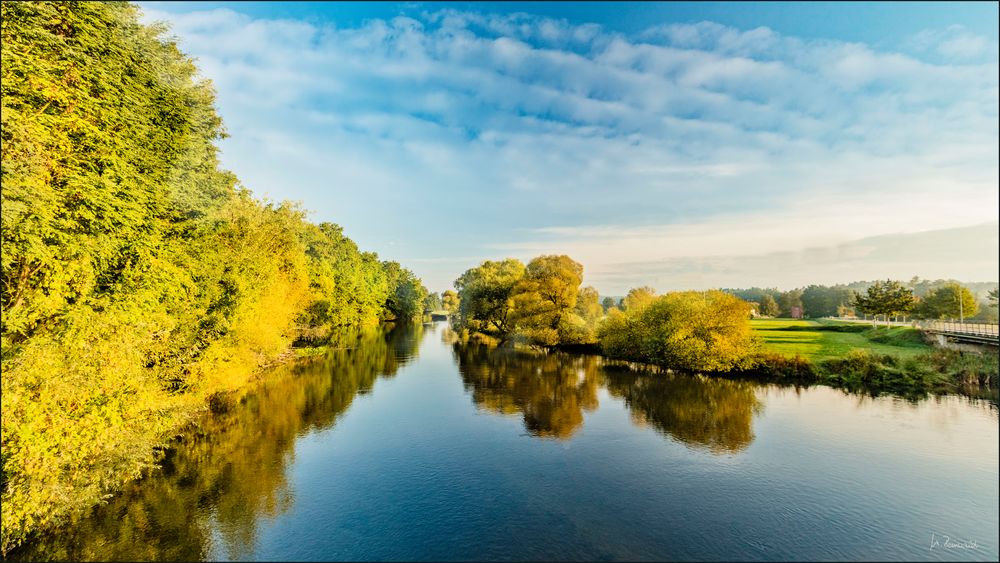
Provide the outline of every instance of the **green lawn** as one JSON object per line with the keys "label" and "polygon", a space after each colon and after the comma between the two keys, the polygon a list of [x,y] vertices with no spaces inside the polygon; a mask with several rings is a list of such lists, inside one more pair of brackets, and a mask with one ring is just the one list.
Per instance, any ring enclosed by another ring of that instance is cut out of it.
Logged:
{"label": "green lawn", "polygon": [[823,320],[818,321],[786,319],[755,319],[750,322],[756,334],[763,338],[766,351],[792,356],[799,355],[810,360],[820,360],[842,356],[852,349],[864,349],[873,353],[907,357],[930,351],[931,347],[924,343],[918,330],[905,327],[881,328],[873,329],[870,325]]}

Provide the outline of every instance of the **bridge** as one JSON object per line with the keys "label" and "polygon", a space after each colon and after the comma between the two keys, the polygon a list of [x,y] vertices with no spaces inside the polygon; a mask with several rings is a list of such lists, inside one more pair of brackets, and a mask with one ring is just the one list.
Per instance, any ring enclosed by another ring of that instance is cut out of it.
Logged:
{"label": "bridge", "polygon": [[[942,338],[965,342],[995,346],[1000,346],[1000,326],[996,323],[971,322],[955,320],[922,320],[900,321],[888,321],[878,320],[878,326],[900,326],[916,328],[925,332],[937,335]],[[827,317],[833,320],[851,322],[872,323],[872,320],[859,319],[855,317]]]}
{"label": "bridge", "polygon": [[973,323],[957,321],[914,321],[915,328],[950,339],[966,342],[1000,346],[1000,327],[995,323]]}

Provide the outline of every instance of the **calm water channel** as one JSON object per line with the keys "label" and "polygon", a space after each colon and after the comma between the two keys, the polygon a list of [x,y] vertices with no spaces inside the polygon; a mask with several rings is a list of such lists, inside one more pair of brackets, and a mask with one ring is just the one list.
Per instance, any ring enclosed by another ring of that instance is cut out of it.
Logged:
{"label": "calm water channel", "polygon": [[665,560],[845,559],[998,560],[998,415],[995,405],[953,396],[913,403],[893,397],[870,398],[821,387],[799,389],[667,374],[642,374],[602,363],[600,357],[506,351],[454,344],[444,324],[355,333],[324,361],[277,369],[256,392],[176,441],[161,469],[61,533],[10,556],[23,559],[180,560],[574,560]]}

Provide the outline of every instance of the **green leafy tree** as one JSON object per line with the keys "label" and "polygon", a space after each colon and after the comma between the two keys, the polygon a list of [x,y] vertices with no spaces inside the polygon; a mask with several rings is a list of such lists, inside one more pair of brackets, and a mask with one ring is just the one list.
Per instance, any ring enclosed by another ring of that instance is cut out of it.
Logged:
{"label": "green leafy tree", "polygon": [[763,294],[760,299],[760,306],[759,313],[764,316],[775,317],[781,312],[777,302],[771,294]]}
{"label": "green leafy tree", "polygon": [[460,302],[458,294],[452,290],[446,290],[442,295],[442,307],[453,317],[459,314],[460,306]]}
{"label": "green leafy tree", "polygon": [[428,294],[425,300],[424,305],[424,311],[427,312],[438,311],[442,309],[442,303],[441,296],[437,292],[433,292]]}
{"label": "green leafy tree", "polygon": [[386,273],[376,254],[361,251],[332,223],[310,225],[298,205],[257,200],[218,162],[216,143],[225,135],[210,85],[160,26],[141,25],[135,5],[119,2],[5,2],[0,5],[2,23],[0,189],[0,347],[2,351],[2,416],[0,511],[0,551],[6,552],[33,533],[68,522],[155,463],[154,448],[214,398],[247,386],[256,372],[304,336],[325,338],[336,325],[377,323],[391,297],[394,308],[411,301],[422,307],[425,291],[412,274],[394,277],[391,294]]}
{"label": "green leafy tree", "polygon": [[477,267],[467,270],[454,283],[458,293],[460,307],[457,327],[492,334],[505,339],[514,328],[513,312],[514,308],[513,293],[515,286],[525,275],[525,265],[516,259],[507,259],[502,261],[485,261]]}
{"label": "green leafy tree", "polygon": [[867,290],[865,294],[855,294],[853,305],[860,311],[866,314],[876,315],[883,315],[887,321],[890,316],[905,314],[911,311],[915,303],[915,299],[911,290],[904,286],[901,282],[892,280],[874,282]]}
{"label": "green leafy tree", "polygon": [[843,287],[831,287],[819,285],[810,285],[802,291],[801,300],[805,314],[810,317],[815,317],[837,316],[842,307],[850,303],[852,298],[851,292]]}
{"label": "green leafy tree", "polygon": [[777,300],[780,310],[780,316],[789,318],[793,316],[794,309],[798,308],[801,312],[803,308],[802,297],[802,290],[796,289],[780,293]]}
{"label": "green leafy tree", "polygon": [[403,268],[395,261],[384,261],[382,265],[389,287],[389,292],[385,307],[389,320],[410,321],[420,318],[424,309],[424,304],[427,297],[427,291],[419,279],[410,270]]}
{"label": "green leafy tree", "polygon": [[954,318],[968,318],[976,315],[979,309],[979,305],[974,296],[967,288],[956,283],[952,283],[932,290],[921,300],[917,309],[917,314],[927,319]]}
{"label": "green leafy tree", "polygon": [[615,300],[611,297],[605,297],[601,302],[602,307],[605,313],[612,308],[616,306]]}

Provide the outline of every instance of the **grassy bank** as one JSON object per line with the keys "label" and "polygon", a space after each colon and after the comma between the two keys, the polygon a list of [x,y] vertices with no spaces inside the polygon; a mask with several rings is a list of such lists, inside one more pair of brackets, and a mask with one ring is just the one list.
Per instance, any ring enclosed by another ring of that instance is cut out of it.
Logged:
{"label": "grassy bank", "polygon": [[852,351],[863,350],[873,354],[890,355],[900,358],[908,358],[932,351],[932,347],[926,343],[918,330],[906,327],[874,328],[870,325],[823,320],[819,321],[787,319],[756,319],[751,321],[752,330],[763,340],[765,352],[789,356],[800,356],[810,361],[821,361],[841,357]]}
{"label": "grassy bank", "polygon": [[752,320],[753,331],[763,340],[763,348],[753,369],[740,371],[741,375],[767,380],[802,383],[818,383],[860,391],[875,392],[890,392],[909,396],[930,393],[961,393],[966,395],[997,398],[998,358],[996,351],[985,350],[979,353],[937,349],[926,343],[920,331],[908,327],[876,328],[863,324],[784,319]]}

